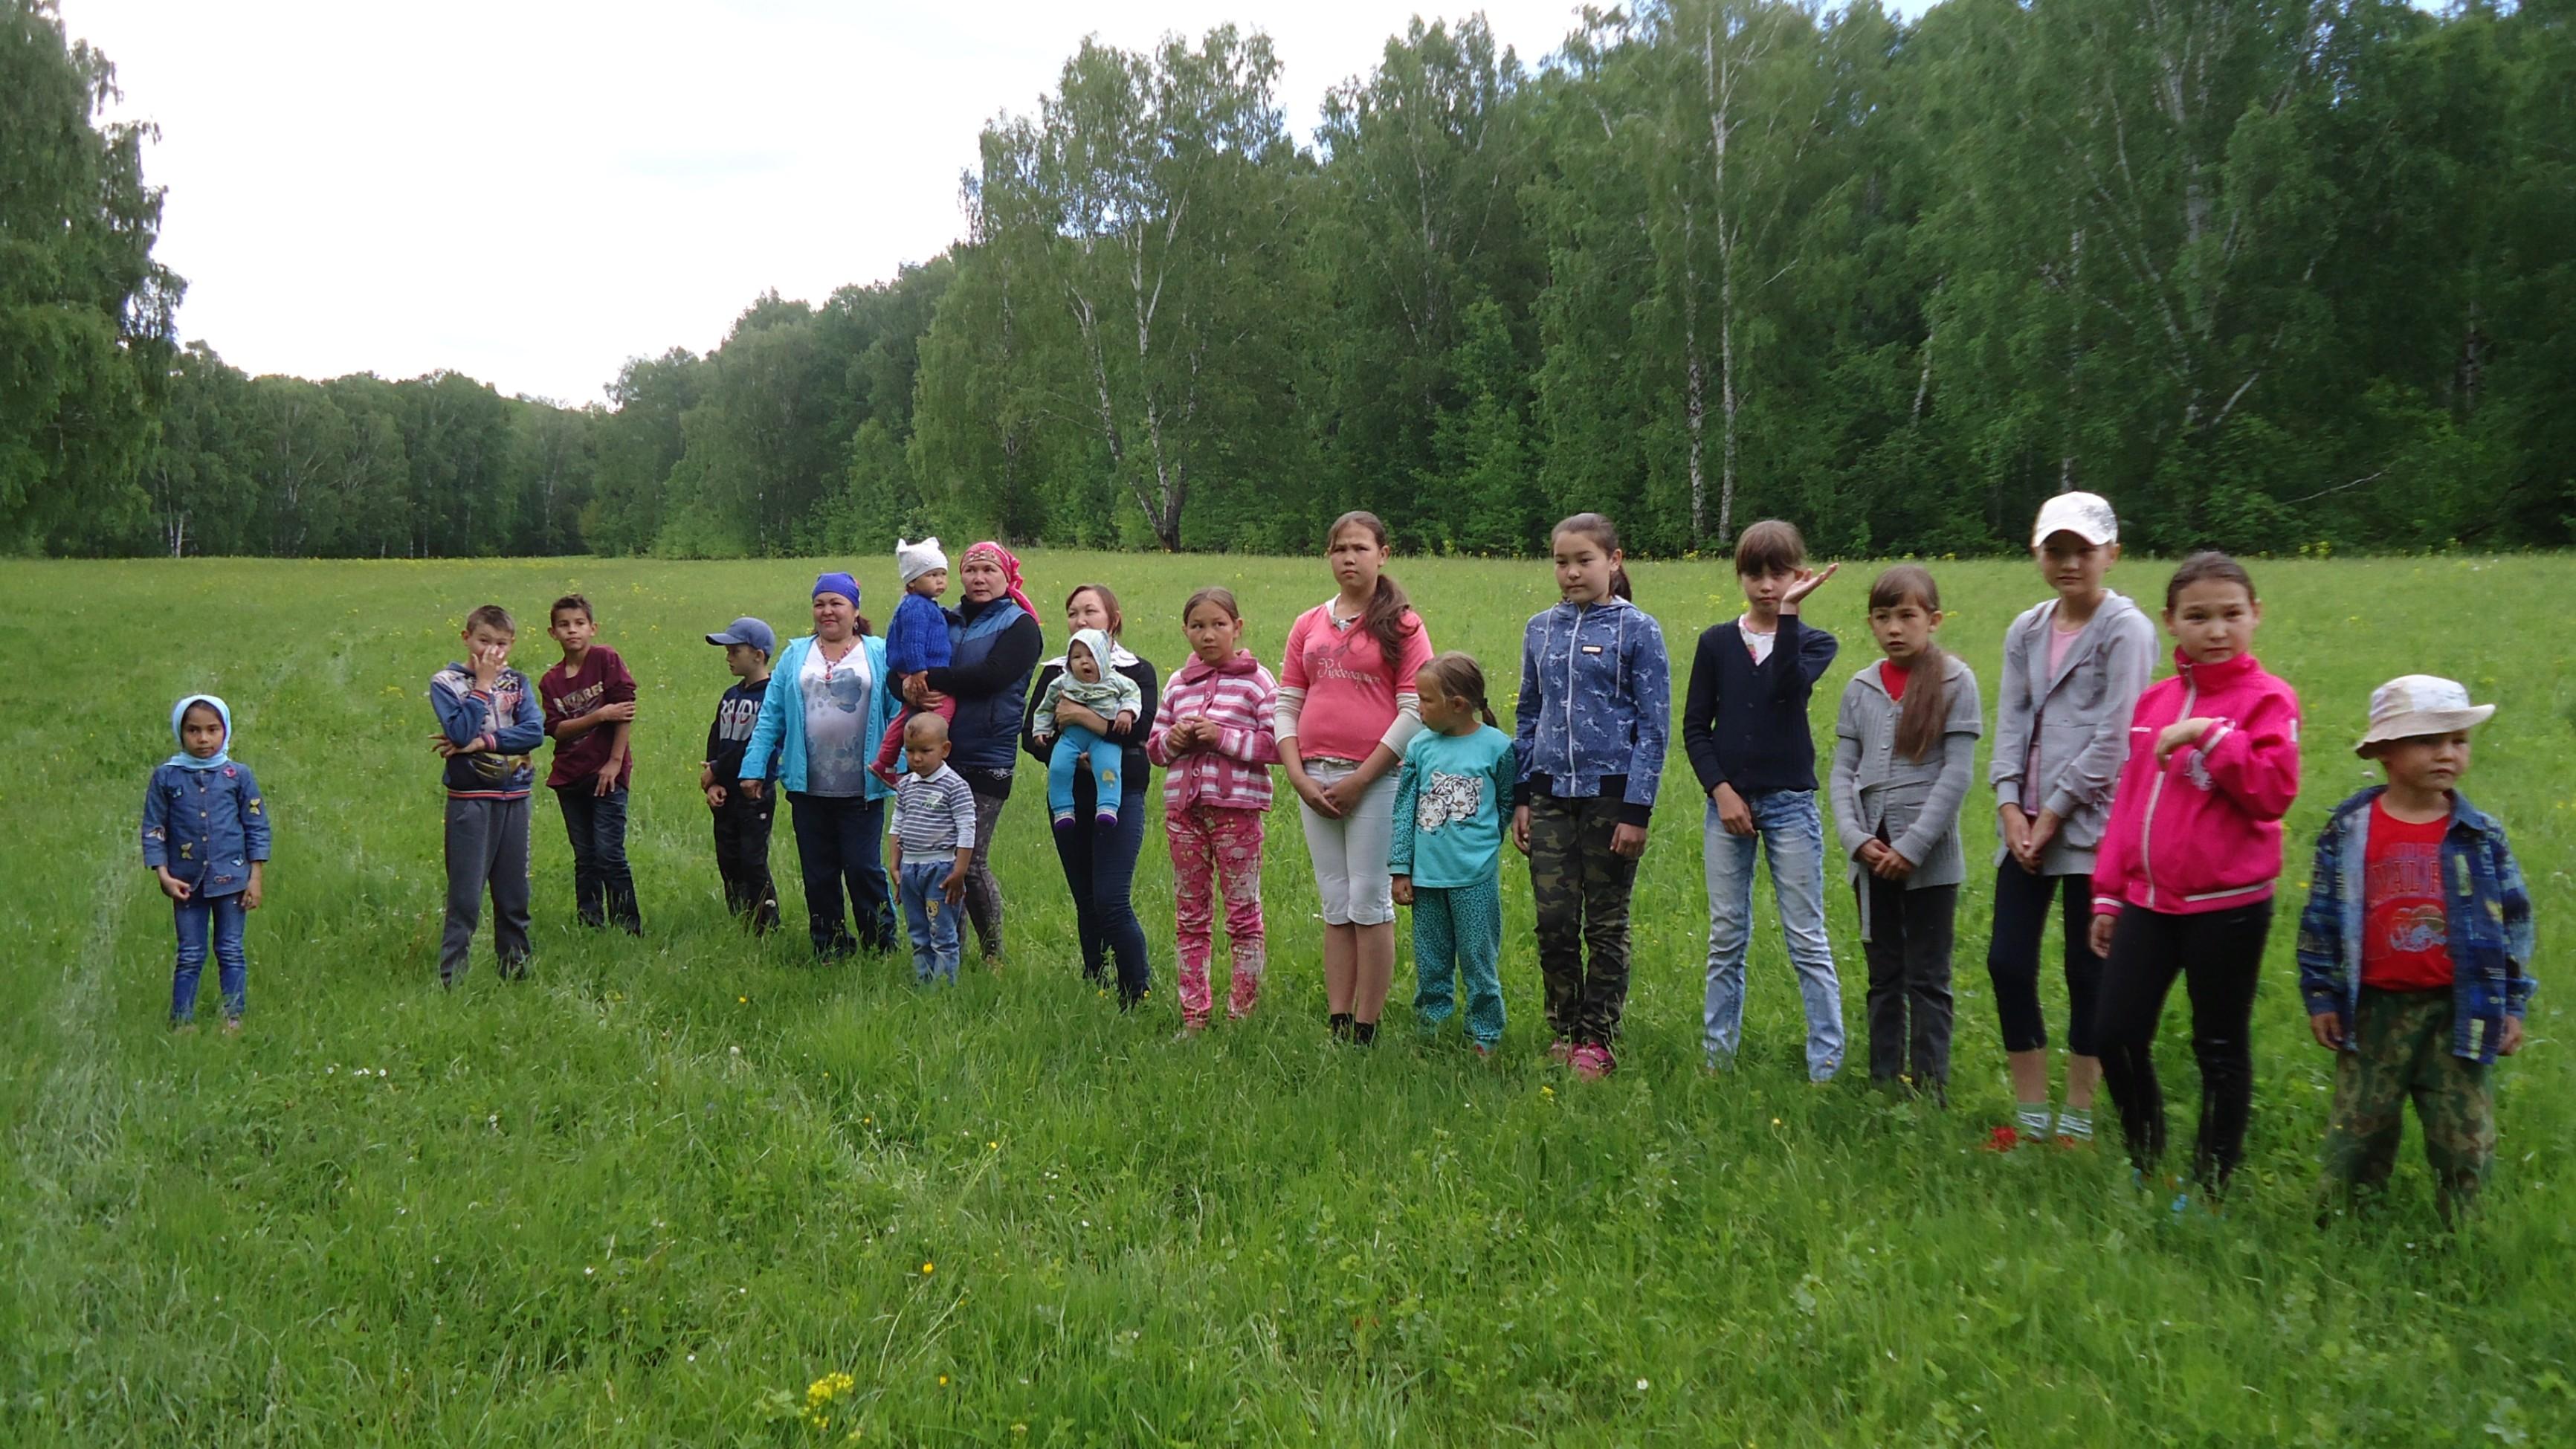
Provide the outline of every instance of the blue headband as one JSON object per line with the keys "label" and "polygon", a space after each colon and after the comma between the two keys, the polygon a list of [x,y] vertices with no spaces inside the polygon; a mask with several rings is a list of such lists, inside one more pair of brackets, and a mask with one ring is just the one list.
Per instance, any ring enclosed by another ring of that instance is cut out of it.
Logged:
{"label": "blue headband", "polygon": [[[174,737],[182,748],[165,763],[193,770],[211,770],[227,765],[232,725],[228,707],[222,699],[208,694],[192,694],[179,700],[173,707],[170,718],[170,726]],[[210,757],[201,759],[186,752],[183,725],[187,711],[196,704],[206,704],[218,714],[224,730],[224,738],[216,753]]]}
{"label": "blue headband", "polygon": [[860,601],[861,593],[859,586],[853,577],[845,572],[826,572],[818,576],[814,586],[814,596],[819,597],[827,593],[838,594],[848,599],[855,608]]}

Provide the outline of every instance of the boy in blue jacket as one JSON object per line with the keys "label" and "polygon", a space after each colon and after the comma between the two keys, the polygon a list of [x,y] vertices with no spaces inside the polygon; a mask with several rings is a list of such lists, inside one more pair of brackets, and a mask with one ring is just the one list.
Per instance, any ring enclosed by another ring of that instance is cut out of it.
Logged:
{"label": "boy in blue jacket", "polygon": [[190,1032],[211,931],[223,1002],[225,1034],[238,1034],[246,1007],[245,913],[262,904],[263,866],[270,856],[271,832],[260,790],[248,767],[230,759],[231,720],[226,703],[213,695],[191,694],[172,708],[171,729],[181,749],[153,771],[140,819],[143,860],[174,905],[177,946],[171,1014],[172,1029]]}
{"label": "boy in blue jacket", "polygon": [[462,634],[467,656],[433,675],[429,696],[441,730],[431,742],[446,763],[445,855],[448,886],[439,968],[442,985],[452,987],[463,977],[487,886],[495,913],[495,945],[503,979],[524,978],[529,951],[529,821],[534,774],[531,754],[546,738],[541,703],[524,675],[506,662],[516,634],[513,617],[499,605],[486,604],[468,614]]}
{"label": "boy in blue jacket", "polygon": [[2297,949],[2303,995],[2317,1043],[2339,1054],[2320,1194],[2321,1225],[2358,1190],[2382,1189],[2392,1170],[2408,1097],[2415,1102],[2440,1212],[2447,1223],[2474,1206],[2497,1141],[2489,1067],[2521,1046],[2534,942],[2530,903],[2502,826],[2473,807],[2455,787],[2470,765],[2469,730],[2493,714],[2448,679],[2409,674],[2382,685],[2371,697],[2370,726],[2356,752],[2379,763],[2388,780],[2340,804],[2320,837]]}

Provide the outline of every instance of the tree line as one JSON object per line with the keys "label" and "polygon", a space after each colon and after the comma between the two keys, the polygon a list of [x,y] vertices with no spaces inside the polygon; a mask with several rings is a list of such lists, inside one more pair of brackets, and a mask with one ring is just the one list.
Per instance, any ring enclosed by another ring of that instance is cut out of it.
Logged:
{"label": "tree line", "polygon": [[2073,486],[2113,495],[2139,544],[2247,549],[2565,546],[2576,525],[2576,0],[2457,4],[2438,16],[2397,0],[1946,0],[1905,23],[1870,1],[1654,0],[1585,15],[1560,49],[1533,65],[1499,45],[1482,19],[1411,22],[1370,72],[1333,88],[1310,139],[1289,132],[1269,40],[1228,26],[1135,52],[1086,41],[1033,111],[996,117],[961,180],[967,235],[940,258],[816,303],[761,296],[715,349],[631,360],[593,408],[505,398],[468,378],[248,378],[169,330],[178,284],[147,257],[157,210],[132,130],[95,125],[106,63],[63,37],[49,0],[8,0],[20,17],[9,105],[51,117],[0,185],[64,197],[66,224],[19,229],[0,211],[0,340],[43,385],[0,405],[0,524],[22,547],[74,552],[761,554],[874,550],[921,529],[1090,546],[1306,551],[1342,508],[1370,506],[1415,550],[1523,554],[1559,514],[1600,507],[1647,553],[1723,548],[1752,517],[1791,516],[1824,552],[1970,552],[2010,548],[2041,496]]}

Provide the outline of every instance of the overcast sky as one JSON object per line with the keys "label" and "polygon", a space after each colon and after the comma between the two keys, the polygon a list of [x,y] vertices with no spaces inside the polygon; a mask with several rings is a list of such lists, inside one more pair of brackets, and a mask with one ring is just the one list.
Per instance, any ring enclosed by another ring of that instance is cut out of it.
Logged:
{"label": "overcast sky", "polygon": [[[411,375],[455,368],[511,392],[592,402],[628,356],[711,347],[763,288],[811,300],[937,254],[959,234],[958,182],[983,123],[1000,111],[1031,112],[1085,32],[1130,49],[1230,21],[1271,34],[1284,68],[1277,97],[1305,143],[1327,88],[1366,70],[1415,9],[1403,0],[850,0],[450,0],[437,4],[350,0],[63,0],[64,23],[117,64],[125,115],[158,123],[146,178],[169,189],[158,256],[188,281],[180,328],[252,373]],[[1483,7],[1501,39],[1531,62],[1556,48],[1574,22],[1569,0],[1491,0]]]}

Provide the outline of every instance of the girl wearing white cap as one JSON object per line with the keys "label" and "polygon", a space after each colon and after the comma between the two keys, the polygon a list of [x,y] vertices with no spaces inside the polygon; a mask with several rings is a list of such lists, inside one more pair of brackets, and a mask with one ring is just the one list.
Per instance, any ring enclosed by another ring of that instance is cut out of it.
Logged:
{"label": "girl wearing white cap", "polygon": [[2108,501],[2089,492],[2055,494],[2040,510],[2031,534],[2031,555],[2056,595],[2023,612],[2006,630],[1990,779],[1998,800],[1999,842],[1988,962],[2016,1103],[2014,1121],[1996,1129],[1989,1144],[1998,1151],[2047,1141],[2051,1134],[2048,1038],[2039,987],[2041,951],[2052,899],[2062,900],[2068,1055],[2064,1106],[2055,1119],[2055,1136],[2072,1143],[2089,1142],[2100,1066],[2092,1034],[2102,962],[2090,948],[2091,874],[2127,746],[2127,726],[2137,699],[2151,677],[2156,649],[2155,624],[2126,597],[2105,587],[2104,577],[2121,555],[2116,517]]}

